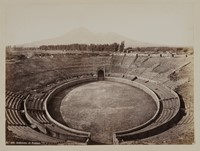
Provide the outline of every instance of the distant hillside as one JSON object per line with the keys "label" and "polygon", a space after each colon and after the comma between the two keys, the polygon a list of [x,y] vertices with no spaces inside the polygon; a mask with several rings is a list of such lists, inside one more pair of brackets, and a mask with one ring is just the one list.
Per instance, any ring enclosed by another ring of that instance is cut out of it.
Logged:
{"label": "distant hillside", "polygon": [[77,43],[82,44],[110,44],[115,42],[120,43],[123,41],[125,41],[125,46],[128,47],[142,47],[155,46],[159,46],[155,44],[153,44],[137,41],[132,39],[112,32],[108,33],[94,33],[85,28],[77,28],[61,36],[55,38],[47,39],[39,41],[28,43],[27,43],[20,45],[16,45],[19,46],[28,47],[32,47],[44,45],[60,45]]}

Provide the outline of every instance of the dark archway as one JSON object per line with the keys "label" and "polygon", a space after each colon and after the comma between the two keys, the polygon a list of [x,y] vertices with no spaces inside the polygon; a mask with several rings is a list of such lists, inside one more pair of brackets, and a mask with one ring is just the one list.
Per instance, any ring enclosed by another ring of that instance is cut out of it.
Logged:
{"label": "dark archway", "polygon": [[104,80],[104,71],[103,70],[99,70],[98,73],[98,80]]}

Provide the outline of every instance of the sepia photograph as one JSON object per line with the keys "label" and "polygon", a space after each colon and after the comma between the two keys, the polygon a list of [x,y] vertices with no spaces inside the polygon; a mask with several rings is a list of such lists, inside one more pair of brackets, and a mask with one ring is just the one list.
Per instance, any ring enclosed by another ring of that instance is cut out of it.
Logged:
{"label": "sepia photograph", "polygon": [[194,71],[194,57],[195,52],[194,45],[194,1],[172,3],[167,1],[158,2],[110,0],[106,1],[76,0],[62,1],[35,1],[28,3],[19,0],[14,3],[4,2],[6,6],[5,57],[5,104],[3,108],[5,115],[5,146],[40,146],[57,145],[61,146],[110,145],[190,145],[194,145],[196,141],[195,134],[196,128],[194,124]]}

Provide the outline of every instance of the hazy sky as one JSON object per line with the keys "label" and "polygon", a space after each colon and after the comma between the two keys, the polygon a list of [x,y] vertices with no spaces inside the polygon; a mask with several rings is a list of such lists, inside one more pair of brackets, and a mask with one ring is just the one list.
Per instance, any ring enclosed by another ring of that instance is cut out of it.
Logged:
{"label": "hazy sky", "polygon": [[136,40],[158,44],[177,45],[193,45],[193,28],[194,24],[193,15],[193,8],[191,3],[183,4],[179,3],[175,4],[161,3],[139,3],[125,2],[98,3],[77,3],[69,2],[71,3],[51,4],[22,4],[10,5],[6,11],[6,38],[7,44],[20,44],[54,37],[62,35],[71,30],[80,27],[84,27],[96,33],[101,32],[105,33],[110,32],[114,32]]}

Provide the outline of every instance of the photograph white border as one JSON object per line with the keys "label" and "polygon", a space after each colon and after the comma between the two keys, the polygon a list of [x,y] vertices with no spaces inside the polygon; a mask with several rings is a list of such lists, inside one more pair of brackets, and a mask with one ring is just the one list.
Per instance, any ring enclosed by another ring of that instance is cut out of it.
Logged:
{"label": "photograph white border", "polygon": [[[139,0],[135,0],[135,2],[152,3],[189,3],[193,3],[194,15],[195,20],[194,23],[194,53],[195,57],[194,62],[194,80],[195,78],[194,86],[195,96],[194,94],[195,101],[194,99],[195,133],[195,143],[191,145],[115,145],[117,146],[111,145],[104,145],[98,146],[100,145],[88,146],[66,146],[62,145],[52,146],[51,145],[45,146],[6,146],[5,143],[5,48],[6,40],[5,42],[6,32],[6,10],[7,6],[11,5],[22,4],[26,3],[31,5],[36,3],[38,4],[59,3],[65,3],[72,2],[72,0],[5,0],[0,0],[0,48],[1,53],[0,58],[0,69],[1,73],[0,77],[0,100],[1,98],[0,104],[1,108],[0,113],[0,120],[1,118],[0,127],[1,125],[0,132],[0,150],[14,150],[12,151],[21,150],[19,151],[28,150],[46,150],[50,151],[55,150],[72,150],[76,151],[85,150],[94,150],[98,151],[103,150],[148,150],[148,151],[155,150],[163,150],[190,151],[195,151],[200,150],[199,137],[200,139],[200,117],[199,119],[200,111],[200,95],[199,91],[200,87],[200,81],[199,77],[200,69],[199,65],[200,65],[200,25],[200,0]],[[73,0],[77,2],[87,2],[92,0]],[[122,0],[125,4],[128,0]],[[106,0],[101,0],[104,1],[106,4]],[[114,2],[115,0],[109,0]],[[120,0],[116,0],[116,1],[120,1]]]}

